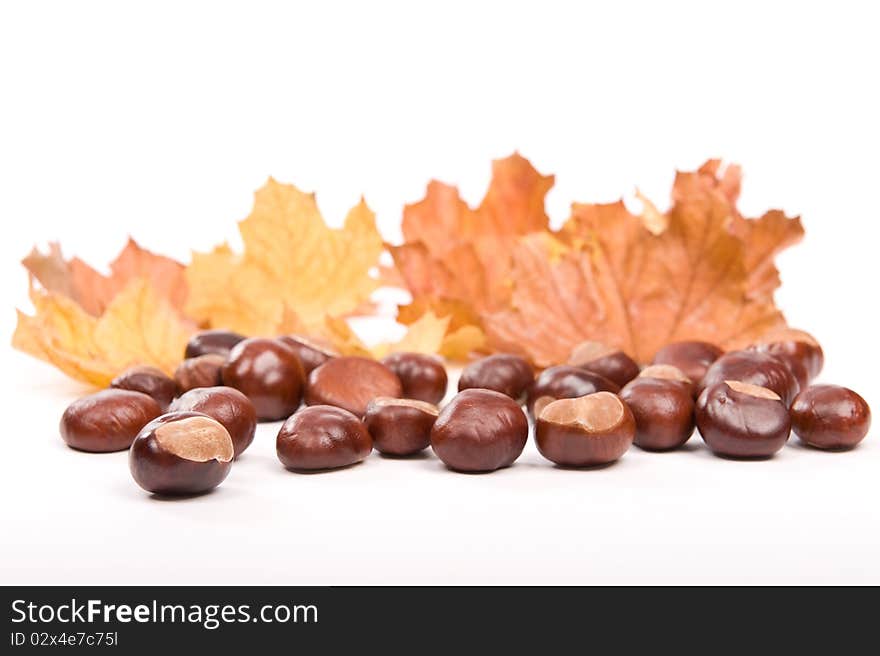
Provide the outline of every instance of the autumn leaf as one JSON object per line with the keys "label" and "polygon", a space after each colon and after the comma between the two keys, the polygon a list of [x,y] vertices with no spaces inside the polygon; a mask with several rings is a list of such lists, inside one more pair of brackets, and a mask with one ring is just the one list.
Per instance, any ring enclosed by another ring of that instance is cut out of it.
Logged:
{"label": "autumn leaf", "polygon": [[370,273],[377,264],[383,245],[373,215],[363,200],[350,211],[342,229],[331,229],[325,223],[318,209],[314,196],[271,179],[257,192],[251,214],[238,225],[245,248],[240,254],[224,244],[207,253],[195,253],[186,273],[190,293],[186,313],[207,326],[227,328],[254,335],[270,335],[299,331],[324,336],[327,331],[327,317],[341,317],[362,307],[379,283]]}
{"label": "autumn leaf", "polygon": [[[485,197],[477,208],[470,208],[460,197],[457,188],[435,181],[431,182],[422,201],[405,207],[402,226],[405,244],[389,248],[400,275],[412,295],[414,305],[450,313],[454,336],[440,350],[449,357],[460,357],[462,348],[473,346],[478,349],[484,340],[480,324],[464,321],[506,306],[510,298],[510,252],[520,236],[548,230],[548,218],[544,210],[544,198],[553,184],[553,176],[541,176],[524,157],[516,154],[494,162],[492,180]],[[404,322],[416,320],[421,314],[404,309],[400,310]]]}
{"label": "autumn leaf", "polygon": [[784,318],[772,301],[772,291],[779,285],[773,259],[778,251],[797,240],[802,232],[798,221],[773,211],[756,220],[740,217],[735,205],[740,183],[738,169],[721,172],[712,161],[695,173],[678,173],[674,187],[672,208],[662,216],[648,203],[642,216],[630,213],[622,202],[604,205],[574,204],[571,217],[555,239],[542,235],[523,238],[513,251],[511,307],[482,316],[492,349],[521,351],[541,367],[565,361],[573,345],[585,340],[599,340],[622,349],[644,363],[665,343],[687,339],[702,339],[724,345],[740,343],[785,325]]}
{"label": "autumn leaf", "polygon": [[149,281],[154,291],[169,302],[174,309],[182,310],[187,294],[183,264],[167,257],[150,252],[129,237],[124,248],[109,266],[110,276],[104,276],[79,258],[65,259],[58,243],[49,243],[49,253],[42,253],[36,248],[21,262],[46,291],[63,295],[72,300],[92,316],[100,316],[115,298],[133,279],[145,279]]}
{"label": "autumn leaf", "polygon": [[180,360],[192,326],[180,318],[170,302],[155,290],[150,282],[142,278],[134,278],[113,297],[100,316],[95,317],[65,293],[38,288],[32,284],[30,294],[36,312],[32,316],[19,311],[17,325],[13,338],[14,347],[53,365],[73,378],[101,387],[107,386],[113,377],[129,366],[140,364],[157,366],[171,375]]}

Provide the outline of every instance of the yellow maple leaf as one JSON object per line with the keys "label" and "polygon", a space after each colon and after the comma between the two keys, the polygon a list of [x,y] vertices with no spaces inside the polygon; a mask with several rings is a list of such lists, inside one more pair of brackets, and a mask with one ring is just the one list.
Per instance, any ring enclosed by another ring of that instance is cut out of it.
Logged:
{"label": "yellow maple leaf", "polygon": [[14,347],[53,365],[73,378],[102,387],[107,386],[114,376],[130,366],[140,364],[156,366],[170,374],[179,362],[192,327],[179,318],[169,301],[159,295],[146,279],[134,278],[111,301],[101,316],[93,316],[65,294],[37,288],[32,283],[30,294],[35,310],[33,317],[18,311],[18,321],[12,342]]}
{"label": "yellow maple leaf", "polygon": [[341,317],[363,306],[380,282],[370,274],[377,265],[384,244],[375,224],[375,217],[363,200],[350,211],[341,230],[328,228],[318,209],[314,194],[304,193],[292,185],[283,184],[271,179],[256,193],[252,212],[238,225],[245,249],[238,254],[224,244],[207,253],[195,253],[186,273],[190,293],[186,308],[187,314],[209,326],[226,328],[253,335],[291,332],[293,323],[301,331],[324,336],[327,332],[327,317]]}

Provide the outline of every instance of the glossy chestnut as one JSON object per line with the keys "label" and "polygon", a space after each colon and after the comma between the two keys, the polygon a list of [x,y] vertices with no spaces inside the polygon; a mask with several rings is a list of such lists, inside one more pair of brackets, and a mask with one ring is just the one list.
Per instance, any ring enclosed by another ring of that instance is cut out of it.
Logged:
{"label": "glossy chestnut", "polygon": [[440,413],[433,426],[430,437],[432,449],[449,469],[465,472],[486,472],[509,466],[519,457],[526,443],[528,432],[528,419],[519,404],[507,395],[490,389],[476,388],[460,391]]}
{"label": "glossy chestnut", "polygon": [[170,411],[185,411],[202,413],[219,422],[228,432],[232,440],[235,458],[239,457],[253,441],[257,423],[256,411],[251,401],[242,393],[234,388],[221,386],[194,388],[180,396],[171,404]]}
{"label": "glossy chestnut", "polygon": [[660,378],[648,376],[639,376],[625,386],[620,393],[620,397],[627,405],[635,418],[636,426],[634,444],[645,450],[662,451],[678,448],[687,442],[693,432],[694,426],[694,403],[690,384],[684,384],[676,378]]}
{"label": "glossy chestnut", "polygon": [[780,396],[784,404],[789,405],[799,390],[799,384],[788,366],[771,354],[750,350],[728,352],[711,365],[697,387],[698,394],[707,388],[727,380],[738,381],[770,389]]}
{"label": "glossy chestnut", "polygon": [[438,404],[445,396],[448,384],[447,372],[441,359],[435,356],[420,353],[402,352],[397,352],[382,358],[381,362],[395,373],[401,381],[403,390],[402,394],[406,398],[419,400],[434,404]]}
{"label": "glossy chestnut", "polygon": [[572,351],[568,359],[568,364],[598,373],[621,387],[638,375],[639,367],[633,359],[619,349],[594,341],[586,341],[576,346]]}
{"label": "glossy chestnut", "polygon": [[117,389],[107,389],[79,399],[70,404],[63,414],[60,423],[60,435],[67,445],[78,450],[92,452],[110,452],[128,449],[140,430],[148,423],[163,413],[157,402],[151,397],[139,392]]}
{"label": "glossy chestnut", "polygon": [[363,417],[369,402],[375,398],[384,396],[399,398],[402,394],[401,380],[387,367],[379,362],[368,358],[353,356],[344,356],[329,360],[312,371],[309,378],[304,401],[309,405],[329,405],[345,409],[359,418]]}
{"label": "glossy chestnut", "polygon": [[129,453],[129,467],[134,480],[146,491],[163,495],[186,495],[204,493],[218,486],[229,474],[234,454],[233,444],[230,435],[220,423],[204,414],[193,412],[173,412],[161,416],[146,425],[135,438]]}
{"label": "glossy chestnut", "polygon": [[735,458],[768,458],[783,448],[788,439],[791,425],[788,410],[777,393],[771,389],[740,381],[728,380],[711,385],[702,392],[696,404],[696,424],[705,443],[715,454]]}
{"label": "glossy chestnut", "polygon": [[400,456],[416,454],[430,445],[430,433],[439,413],[436,405],[415,399],[397,399],[389,397],[378,397],[368,404],[364,418],[364,423],[372,438],[374,448],[381,453]]}
{"label": "glossy chestnut", "polygon": [[517,355],[509,354],[493,354],[470,363],[462,370],[458,385],[458,391],[469,389],[487,389],[501,393],[516,401],[523,399],[528,389],[534,381],[534,372],[532,366],[523,358]]}
{"label": "glossy chestnut", "polygon": [[190,338],[186,346],[184,356],[186,358],[191,358],[211,353],[227,356],[234,346],[245,339],[245,336],[228,330],[205,330],[196,333]]}
{"label": "glossy chestnut", "polygon": [[111,388],[140,392],[153,398],[165,411],[177,393],[177,387],[175,381],[155,366],[135,366],[126,370],[114,378],[110,384]]}
{"label": "glossy chestnut", "polygon": [[548,404],[541,412],[536,421],[536,444],[540,453],[546,458],[559,465],[574,467],[584,467],[608,464],[617,460],[626,452],[634,440],[636,425],[632,412],[618,396],[609,392],[600,392],[573,399],[561,399]]}
{"label": "glossy chestnut", "polygon": [[644,379],[658,379],[673,382],[684,388],[694,397],[696,397],[696,385],[683,371],[672,365],[664,364],[652,364],[642,369],[635,380]]}
{"label": "glossy chestnut", "polygon": [[771,332],[753,346],[787,362],[796,362],[795,369],[804,368],[808,381],[817,377],[823,368],[824,362],[824,352],[818,341],[810,334],[802,330],[787,328]]}
{"label": "glossy chestnut", "polygon": [[291,347],[295,352],[300,360],[307,377],[313,370],[328,360],[339,356],[339,353],[334,349],[332,345],[325,341],[296,334],[282,336],[277,339]]}
{"label": "glossy chestnut", "polygon": [[790,410],[793,431],[803,443],[820,449],[841,450],[853,448],[863,440],[867,434],[871,423],[871,413],[867,402],[855,392],[845,387],[825,384],[812,386],[800,392],[791,405]]}
{"label": "glossy chestnut", "polygon": [[298,407],[302,399],[305,376],[300,362],[296,354],[290,347],[275,339],[251,338],[237,343],[230,352],[221,372],[223,385],[238,389],[250,399],[254,406],[259,420],[271,421],[289,417]]}
{"label": "glossy chestnut", "polygon": [[544,407],[553,401],[564,398],[574,398],[596,393],[602,391],[617,393],[621,389],[616,383],[595,372],[569,365],[558,365],[543,370],[537,377],[529,389],[527,400],[527,409],[536,416],[540,414]]}
{"label": "glossy chestnut", "polygon": [[723,350],[716,345],[708,342],[696,340],[690,340],[670,343],[658,350],[652,360],[653,365],[671,365],[678,369],[696,385],[702,380],[711,365],[724,354]]}
{"label": "glossy chestnut", "polygon": [[279,431],[276,441],[276,451],[279,459],[286,468],[293,470],[320,470],[338,468],[354,464],[366,458],[372,450],[372,439],[364,424],[352,413],[339,407],[324,405],[315,405],[300,410],[284,422]]}
{"label": "glossy chestnut", "polygon": [[206,354],[183,360],[177,368],[174,377],[179,393],[184,393],[192,389],[219,386],[222,380],[221,372],[226,360],[226,356],[213,353]]}

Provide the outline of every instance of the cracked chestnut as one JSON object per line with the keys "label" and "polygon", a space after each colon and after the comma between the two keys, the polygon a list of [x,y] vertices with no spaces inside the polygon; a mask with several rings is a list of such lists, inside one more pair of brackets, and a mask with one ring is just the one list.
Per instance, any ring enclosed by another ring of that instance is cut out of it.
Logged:
{"label": "cracked chestnut", "polygon": [[253,441],[257,423],[256,411],[250,400],[242,393],[234,388],[222,386],[201,387],[190,390],[179,397],[171,404],[170,411],[186,411],[202,413],[219,422],[228,432],[232,440],[235,458],[239,457]]}
{"label": "cracked chestnut", "polygon": [[559,465],[573,467],[584,467],[608,464],[617,460],[628,450],[634,439],[636,428],[635,420],[628,406],[615,394],[608,392],[599,392],[586,396],[569,399],[561,399],[548,404],[541,412],[536,421],[536,442],[539,452],[547,459]]}
{"label": "cracked chestnut", "polygon": [[543,370],[537,377],[528,392],[527,403],[528,411],[536,416],[551,402],[563,398],[574,398],[596,393],[602,391],[617,393],[621,389],[617,384],[597,373],[570,365],[558,365]]}
{"label": "cracked chestnut", "polygon": [[639,372],[639,365],[629,356],[620,350],[595,341],[586,341],[576,346],[572,351],[568,359],[568,364],[598,373],[621,387],[637,376]]}
{"label": "cracked chestnut", "polygon": [[507,395],[490,389],[476,388],[460,391],[440,413],[433,426],[430,437],[432,449],[449,469],[465,472],[487,472],[511,465],[523,451],[528,435],[528,419],[519,404]]}
{"label": "cracked chestnut", "polygon": [[398,352],[382,358],[381,362],[395,373],[401,381],[403,390],[402,394],[404,398],[415,399],[438,405],[445,396],[448,384],[447,372],[442,361],[439,357],[420,353]]}
{"label": "cracked chestnut", "polygon": [[369,402],[375,398],[384,396],[399,398],[402,393],[401,381],[389,368],[377,361],[368,358],[355,356],[344,356],[329,360],[312,371],[309,378],[304,401],[309,405],[329,405],[345,409],[359,418],[363,417]]}
{"label": "cracked chestnut", "polygon": [[302,409],[285,421],[279,430],[276,441],[276,452],[281,463],[287,468],[293,470],[321,470],[338,468],[354,464],[365,459],[372,451],[372,437],[358,417],[343,408],[326,405],[316,405]]}
{"label": "cracked chestnut", "polygon": [[430,433],[439,413],[436,405],[415,399],[398,399],[387,397],[379,397],[371,401],[367,407],[364,419],[364,423],[372,438],[374,448],[384,454],[402,456],[416,454],[430,445]]}
{"label": "cracked chestnut", "polygon": [[842,386],[824,384],[811,386],[800,392],[791,405],[790,410],[793,431],[802,442],[819,449],[842,450],[853,448],[864,439],[868,432],[871,422],[871,413],[867,402],[855,392]]}
{"label": "cracked chestnut", "polygon": [[139,432],[146,424],[162,414],[162,410],[157,402],[151,397],[139,392],[119,389],[107,389],[79,399],[70,404],[63,414],[60,423],[61,438],[71,447],[78,450],[92,452],[110,452],[128,449]]}
{"label": "cracked chestnut", "polygon": [[516,401],[522,400],[534,380],[534,372],[528,361],[519,356],[511,354],[495,354],[477,360],[469,364],[462,370],[458,385],[459,392],[468,389],[486,389],[495,391],[505,395]]}
{"label": "cracked chestnut", "polygon": [[275,339],[251,338],[237,343],[230,352],[220,374],[224,385],[237,389],[250,399],[254,406],[259,420],[272,421],[288,417],[298,408],[302,399],[305,376],[300,362],[296,354],[290,347]]}
{"label": "cracked chestnut", "polygon": [[736,458],[768,458],[783,448],[789,437],[791,424],[788,411],[779,394],[769,388],[734,380],[728,380],[711,385],[702,392],[696,404],[696,424],[705,443],[717,455]]}
{"label": "cracked chestnut", "polygon": [[134,480],[146,491],[163,495],[184,495],[204,493],[218,486],[229,475],[234,453],[232,441],[229,434],[221,424],[204,414],[193,412],[172,412],[157,418],[145,426],[134,440],[129,455],[129,467]]}

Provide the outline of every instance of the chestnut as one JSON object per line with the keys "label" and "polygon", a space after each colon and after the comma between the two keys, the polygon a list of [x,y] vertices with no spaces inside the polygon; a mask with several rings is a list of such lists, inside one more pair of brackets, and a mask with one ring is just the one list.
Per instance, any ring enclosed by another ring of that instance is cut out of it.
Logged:
{"label": "chestnut", "polygon": [[663,364],[652,364],[642,369],[635,380],[644,379],[658,379],[673,382],[684,388],[696,398],[696,384],[681,370],[673,365]]}
{"label": "chestnut", "polygon": [[158,368],[151,366],[134,366],[124,371],[110,382],[110,388],[130,390],[143,393],[153,398],[163,410],[166,410],[176,394],[177,388],[175,381]]}
{"label": "chestnut", "polygon": [[689,340],[670,343],[658,350],[651,361],[653,365],[671,365],[678,369],[695,384],[699,383],[705,375],[708,368],[725,353],[721,348],[714,344],[708,342],[696,340]]}
{"label": "chestnut", "polygon": [[292,470],[320,470],[344,467],[364,460],[372,450],[372,438],[360,419],[345,409],[327,405],[315,405],[300,410],[283,423],[277,435],[276,448],[278,458],[285,467]]}
{"label": "chestnut", "polygon": [[[640,375],[625,386],[620,393],[620,397],[627,405],[633,414],[636,424],[634,444],[645,450],[662,451],[678,448],[687,442],[693,432],[694,426],[694,403],[690,385],[673,378],[663,378]],[[670,365],[654,365],[666,367]],[[669,367],[680,373],[678,369]]]}
{"label": "chestnut", "polygon": [[146,491],[163,495],[184,495],[204,493],[218,486],[227,476],[231,468],[234,452],[232,440],[228,432],[220,423],[204,414],[193,412],[174,412],[160,416],[145,426],[136,437],[129,452],[129,467],[134,480]]}
{"label": "chestnut", "polygon": [[776,393],[787,407],[799,390],[799,384],[787,365],[773,355],[752,350],[730,351],[711,365],[697,387],[698,395],[707,388],[727,380],[739,381],[770,389]]}
{"label": "chestnut", "polygon": [[217,386],[221,384],[221,370],[226,361],[226,356],[213,353],[203,355],[185,359],[180,363],[175,372],[174,378],[179,392],[183,393],[196,388]]}
{"label": "chestnut", "polygon": [[439,414],[431,431],[430,442],[433,450],[449,469],[465,472],[487,472],[508,466],[514,462],[523,451],[528,435],[528,421],[520,405],[507,395],[490,389],[474,388],[459,392]]}
{"label": "chestnut", "polygon": [[780,450],[788,439],[791,425],[788,411],[779,394],[768,388],[740,381],[728,380],[711,385],[702,392],[696,404],[696,424],[705,443],[717,455],[738,458],[768,458]]}
{"label": "chestnut", "polygon": [[639,372],[639,366],[632,358],[620,350],[595,341],[586,341],[578,345],[572,350],[567,363],[573,366],[582,368],[598,373],[621,387],[637,376]]}
{"label": "chestnut", "polygon": [[375,360],[357,356],[344,356],[329,360],[312,371],[309,377],[305,398],[306,405],[329,405],[345,409],[359,418],[363,416],[370,401],[380,396],[400,397],[402,393],[401,381],[389,368]]}
{"label": "chestnut", "polygon": [[259,420],[272,421],[288,417],[298,408],[302,399],[305,376],[300,362],[294,351],[288,346],[274,339],[258,338],[250,338],[237,343],[230,352],[228,358],[221,371],[221,376],[223,384],[237,389],[246,395],[254,405]]}
{"label": "chestnut", "polygon": [[477,360],[469,364],[462,370],[458,385],[458,391],[475,388],[492,390],[505,395],[517,401],[521,400],[534,380],[534,372],[529,362],[520,356],[511,354],[495,354]]}
{"label": "chestnut", "polygon": [[242,393],[234,388],[221,386],[195,388],[178,397],[170,406],[170,411],[188,411],[202,413],[212,418],[224,426],[232,440],[235,458],[239,457],[253,441],[257,422],[256,411],[251,401]]}
{"label": "chestnut", "polygon": [[636,425],[632,412],[618,396],[609,392],[598,392],[584,397],[557,400],[547,405],[538,416],[536,423],[536,444],[539,451],[544,457],[559,465],[573,467],[583,467],[609,464],[619,459],[628,449],[634,440]]}
{"label": "chestnut", "polygon": [[803,368],[808,382],[817,377],[824,365],[824,352],[818,341],[810,334],[801,330],[787,328],[770,333],[752,347],[768,353],[786,362],[795,369]]}
{"label": "chestnut", "polygon": [[415,399],[434,404],[440,403],[446,394],[448,382],[446,369],[439,357],[420,353],[398,352],[382,358],[381,362],[395,373],[400,380],[403,388],[402,394],[404,398]]}
{"label": "chestnut", "polygon": [[870,408],[865,400],[855,392],[842,386],[824,384],[811,386],[799,393],[789,408],[793,431],[803,443],[817,448],[832,450],[841,450],[853,448],[867,435],[871,422]]}
{"label": "chestnut", "polygon": [[621,389],[618,385],[598,373],[568,365],[558,365],[543,370],[537,377],[528,392],[527,401],[528,411],[536,416],[540,414],[544,407],[551,402],[563,398],[574,398],[591,394],[602,391],[617,393]]}
{"label": "chestnut", "polygon": [[397,399],[389,397],[377,397],[368,404],[364,418],[364,423],[372,438],[374,448],[382,453],[401,456],[415,454],[429,446],[431,430],[439,413],[436,405],[415,399]]}
{"label": "chestnut", "polygon": [[118,389],[107,389],[79,399],[70,404],[63,414],[60,423],[60,435],[67,445],[78,450],[92,452],[110,452],[128,449],[139,432],[146,424],[162,414],[162,409],[153,398],[140,392]]}
{"label": "chestnut", "polygon": [[196,333],[190,338],[185,348],[184,358],[191,358],[210,353],[226,356],[234,346],[245,339],[245,336],[228,330],[205,330]]}
{"label": "chestnut", "polygon": [[300,360],[306,376],[313,370],[331,358],[338,357],[339,353],[327,342],[313,338],[295,334],[278,337],[278,340],[291,347],[295,352]]}

